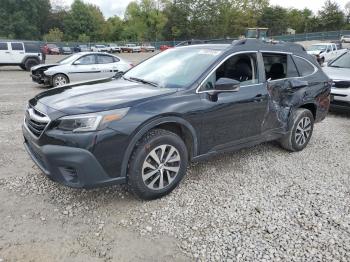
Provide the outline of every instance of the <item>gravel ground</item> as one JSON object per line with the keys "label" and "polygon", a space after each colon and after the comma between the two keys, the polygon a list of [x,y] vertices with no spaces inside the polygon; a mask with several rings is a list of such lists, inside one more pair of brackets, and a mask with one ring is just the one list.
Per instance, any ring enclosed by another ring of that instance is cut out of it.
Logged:
{"label": "gravel ground", "polygon": [[[93,190],[77,190],[68,188],[48,180],[33,164],[23,149],[20,127],[25,101],[42,90],[28,80],[28,73],[7,68],[0,68],[0,122],[0,150],[0,199],[0,260],[11,261],[187,261],[195,260],[218,261],[350,261],[350,114],[330,113],[325,121],[316,125],[309,145],[304,151],[297,153],[286,152],[274,143],[268,143],[233,153],[220,155],[208,161],[192,164],[185,179],[171,195],[159,200],[147,202],[137,200],[122,186],[118,186]],[[124,55],[135,63],[145,58],[145,55]]]}

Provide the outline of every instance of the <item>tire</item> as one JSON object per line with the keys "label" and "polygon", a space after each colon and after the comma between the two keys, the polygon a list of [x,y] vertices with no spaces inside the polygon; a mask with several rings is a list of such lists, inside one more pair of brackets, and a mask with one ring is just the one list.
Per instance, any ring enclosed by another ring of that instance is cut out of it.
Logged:
{"label": "tire", "polygon": [[321,59],[321,65],[323,65],[325,61],[325,58],[323,56]]}
{"label": "tire", "polygon": [[293,152],[297,152],[303,150],[308,144],[312,136],[314,124],[314,119],[313,115],[311,111],[307,109],[300,108],[295,111],[293,115],[293,120],[291,130],[283,137],[279,141],[281,146],[286,149]]}
{"label": "tire", "polygon": [[184,176],[185,175],[188,162],[188,154],[186,146],[181,138],[177,135],[168,131],[160,129],[154,129],[145,134],[142,138],[136,145],[129,161],[128,176],[128,186],[135,195],[140,198],[146,200],[156,199],[168,194],[175,189]]}
{"label": "tire", "polygon": [[24,64],[22,64],[18,66],[23,70],[26,70],[26,68]]}
{"label": "tire", "polygon": [[38,65],[39,63],[39,61],[35,59],[31,58],[28,58],[24,63],[24,67],[26,71],[30,71],[30,69],[34,66]]}
{"label": "tire", "polygon": [[69,81],[68,77],[63,74],[57,74],[53,77],[52,82],[52,86],[55,87],[61,86],[65,85],[69,83]]}

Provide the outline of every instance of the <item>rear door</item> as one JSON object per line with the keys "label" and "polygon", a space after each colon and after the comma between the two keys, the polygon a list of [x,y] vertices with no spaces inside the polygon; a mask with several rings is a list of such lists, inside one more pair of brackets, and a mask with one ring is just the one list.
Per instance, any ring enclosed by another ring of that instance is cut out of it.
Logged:
{"label": "rear door", "polygon": [[11,54],[8,43],[6,42],[0,42],[0,64],[4,64],[15,63],[12,60]]}
{"label": "rear door", "polygon": [[23,43],[17,42],[12,42],[10,43],[11,51],[11,56],[13,61],[15,61],[15,63],[21,63],[25,57],[25,53]]}
{"label": "rear door", "polygon": [[113,56],[104,54],[98,54],[97,57],[97,61],[99,68],[101,71],[101,76],[99,77],[104,78],[113,77],[119,70],[118,65],[119,59]]}
{"label": "rear door", "polygon": [[289,54],[272,52],[274,53],[263,52],[262,55],[265,69],[266,85],[269,97],[268,110],[265,120],[262,126],[262,132],[273,131],[277,133],[282,130],[286,130],[290,112],[294,102],[293,99],[296,98],[295,92],[300,92],[300,90],[290,90],[288,83],[288,79],[299,77],[299,73],[291,55]]}
{"label": "rear door", "polygon": [[84,81],[90,80],[97,79],[101,78],[101,72],[97,63],[95,54],[88,54],[90,55],[85,55],[78,59],[70,65],[69,72],[69,77],[71,82]]}

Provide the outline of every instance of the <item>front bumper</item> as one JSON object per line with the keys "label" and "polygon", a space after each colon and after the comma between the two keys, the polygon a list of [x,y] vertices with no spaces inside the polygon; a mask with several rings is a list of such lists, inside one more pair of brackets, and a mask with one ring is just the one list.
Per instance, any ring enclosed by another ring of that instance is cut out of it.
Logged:
{"label": "front bumper", "polygon": [[110,178],[93,154],[89,151],[84,149],[66,146],[56,145],[47,145],[39,146],[30,138],[30,134],[23,125],[24,147],[30,156],[35,163],[43,172],[46,176],[55,181],[70,187],[79,188],[91,188],[108,185],[125,183],[126,181],[125,177],[118,177]]}
{"label": "front bumper", "polygon": [[331,93],[331,106],[334,108],[338,107],[341,108],[350,108],[350,88],[332,88]]}

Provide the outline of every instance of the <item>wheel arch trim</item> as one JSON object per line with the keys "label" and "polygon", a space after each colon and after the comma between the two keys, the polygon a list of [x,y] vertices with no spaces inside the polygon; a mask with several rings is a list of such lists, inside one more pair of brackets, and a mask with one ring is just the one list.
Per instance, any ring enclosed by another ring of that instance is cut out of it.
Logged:
{"label": "wheel arch trim", "polygon": [[127,177],[127,170],[130,157],[136,144],[147,132],[156,127],[160,125],[169,123],[169,124],[173,123],[178,124],[188,129],[192,137],[193,148],[192,157],[195,157],[198,153],[198,138],[195,130],[193,126],[189,122],[182,118],[177,116],[165,116],[155,119],[154,119],[147,123],[139,130],[137,132],[132,138],[124,154],[121,168],[121,172],[120,177]]}

